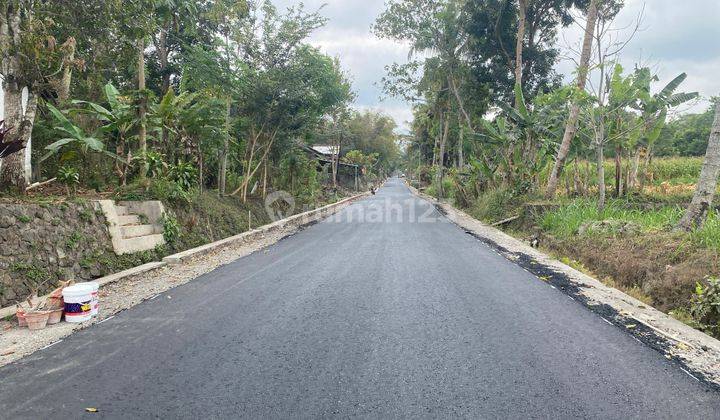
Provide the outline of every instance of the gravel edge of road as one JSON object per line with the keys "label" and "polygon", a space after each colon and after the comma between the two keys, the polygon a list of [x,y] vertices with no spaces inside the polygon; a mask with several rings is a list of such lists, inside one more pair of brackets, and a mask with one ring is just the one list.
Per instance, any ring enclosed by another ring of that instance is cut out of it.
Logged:
{"label": "gravel edge of road", "polygon": [[[101,282],[99,314],[91,320],[83,323],[75,324],[64,322],[35,331],[17,327],[16,323],[5,323],[0,326],[0,368],[38,351],[49,348],[75,332],[103,322],[113,317],[118,313],[148,300],[155,299],[168,290],[196,279],[200,276],[252,253],[259,251],[328,217],[367,195],[366,192],[324,207],[298,215],[292,216],[269,225],[272,229],[258,228],[258,232],[209,251],[186,256],[181,262],[172,264],[158,263],[149,269],[134,273],[133,269],[126,271],[131,274],[114,279],[110,282]],[[11,325],[10,329],[5,330],[2,325]],[[163,298],[172,299],[172,295],[168,294]]]}
{"label": "gravel edge of road", "polygon": [[688,326],[664,313],[565,264],[543,253],[520,240],[481,222],[451,205],[421,192],[406,182],[413,194],[431,203],[452,222],[465,231],[492,248],[500,255],[517,264],[541,280],[582,304],[608,322],[616,326],[640,341],[661,353],[668,359],[678,364],[683,371],[695,379],[708,385],[716,390],[720,391],[720,341]]}

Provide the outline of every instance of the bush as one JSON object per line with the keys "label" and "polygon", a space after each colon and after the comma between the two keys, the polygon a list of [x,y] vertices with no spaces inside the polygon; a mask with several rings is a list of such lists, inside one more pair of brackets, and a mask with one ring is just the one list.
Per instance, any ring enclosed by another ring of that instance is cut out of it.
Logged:
{"label": "bush", "polygon": [[300,151],[293,149],[285,154],[280,162],[280,175],[277,186],[280,189],[288,191],[297,198],[299,202],[306,203],[314,202],[320,190],[320,184],[318,180],[317,162],[308,158],[305,154]]}
{"label": "bush", "polygon": [[469,209],[469,213],[476,218],[488,222],[494,222],[508,217],[517,212],[517,209],[524,199],[524,197],[516,197],[509,189],[497,189],[490,190],[482,194],[477,198]]}
{"label": "bush", "polygon": [[698,322],[701,329],[716,337],[720,335],[720,280],[713,278],[709,278],[702,283],[698,281],[692,301],[690,313],[693,318]]}
{"label": "bush", "polygon": [[189,162],[180,161],[175,165],[170,165],[169,170],[169,179],[177,184],[183,191],[188,191],[195,185],[198,174],[198,170],[196,166]]}
{"label": "bush", "polygon": [[163,176],[168,166],[164,161],[164,157],[161,153],[149,151],[145,156],[145,161],[147,165],[148,169],[147,176],[154,178],[158,178]]}
{"label": "bush", "polygon": [[67,194],[70,195],[70,188],[74,189],[79,183],[80,176],[78,171],[74,167],[63,166],[59,168],[57,175],[57,180],[65,186]]}
{"label": "bush", "polygon": [[167,244],[171,246],[176,243],[180,236],[180,226],[176,218],[172,215],[168,213],[164,213],[162,217],[163,231],[163,236]]}

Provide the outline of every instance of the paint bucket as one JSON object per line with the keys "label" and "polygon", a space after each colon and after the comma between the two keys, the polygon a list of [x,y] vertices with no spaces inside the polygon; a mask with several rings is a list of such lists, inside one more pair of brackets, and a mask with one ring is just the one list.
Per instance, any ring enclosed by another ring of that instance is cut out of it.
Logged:
{"label": "paint bucket", "polygon": [[99,284],[95,282],[87,282],[78,284],[90,289],[92,298],[91,309],[91,315],[94,316],[98,314],[99,310],[99,298],[98,294]]}
{"label": "paint bucket", "polygon": [[65,318],[67,322],[78,323],[92,319],[93,295],[92,293],[93,289],[83,282],[75,285],[64,288],[62,292],[63,295]]}

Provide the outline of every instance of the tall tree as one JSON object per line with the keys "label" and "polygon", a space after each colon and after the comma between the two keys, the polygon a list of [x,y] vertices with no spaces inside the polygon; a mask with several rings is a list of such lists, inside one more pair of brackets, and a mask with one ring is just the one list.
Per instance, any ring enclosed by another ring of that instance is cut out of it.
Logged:
{"label": "tall tree", "polygon": [[[37,103],[37,85],[43,75],[34,75],[28,68],[30,63],[24,62],[24,57],[33,36],[37,36],[42,29],[37,27],[41,22],[35,21],[34,12],[26,2],[16,1],[5,1],[1,3],[0,16],[0,53],[2,53],[2,62],[0,66],[4,96],[5,127],[8,131],[5,137],[9,142],[18,142],[23,149],[31,135]],[[25,177],[24,166],[24,155],[20,153],[14,153],[3,159],[0,168],[0,189],[13,188],[18,191],[23,192],[28,181]],[[28,100],[27,107],[23,110],[22,101],[22,89],[28,89]]]}
{"label": "tall tree", "polygon": [[249,192],[248,188],[278,142],[285,141],[317,124],[326,113],[352,97],[350,87],[337,62],[304,43],[311,32],[325,23],[325,19],[315,13],[306,13],[302,6],[289,8],[285,13],[279,13],[273,5],[266,1],[260,9],[251,9],[250,17],[234,36],[243,62],[244,77],[238,105],[248,127],[248,137],[245,148],[243,181],[233,194],[241,193],[242,200],[246,200]]}
{"label": "tall tree", "polygon": [[[514,88],[516,81],[521,80],[525,98],[531,98],[558,85],[560,80],[553,68],[559,53],[555,44],[558,27],[572,24],[573,20],[570,13],[573,6],[585,8],[588,0],[524,0],[520,2],[509,0],[477,0],[465,2],[464,7],[463,29],[468,35],[468,45],[466,52],[472,71],[473,78],[476,83],[488,85],[492,94],[490,99],[496,103],[503,102],[510,104],[516,99]],[[519,16],[524,15],[525,28],[521,28]],[[513,44],[515,48],[515,58],[511,51]],[[517,65],[518,57],[522,63]]]}
{"label": "tall tree", "polygon": [[[527,15],[528,0],[518,0],[518,19],[516,39],[516,47],[514,67],[515,67],[515,85],[522,88],[523,60],[523,51],[525,38],[525,34]],[[520,96],[516,95],[515,107],[518,108],[522,105],[518,103]]]}
{"label": "tall tree", "polygon": [[705,221],[712,204],[717,187],[718,177],[720,174],[720,101],[715,106],[715,114],[704,161],[693,198],[684,215],[678,223],[678,228],[684,230],[688,231],[692,229],[701,227]]}
{"label": "tall tree", "polygon": [[[427,100],[437,100],[436,106],[440,111],[434,114],[440,117],[437,139],[438,150],[435,161],[438,165],[436,172],[437,182],[441,183],[444,174],[445,152],[449,130],[449,122],[452,117],[449,96],[453,98],[457,109],[464,117],[469,129],[473,127],[472,119],[467,110],[460,89],[460,77],[465,71],[464,51],[467,46],[467,33],[463,31],[462,18],[462,2],[455,0],[444,1],[394,0],[388,3],[387,8],[378,18],[374,27],[375,33],[382,37],[409,42],[414,56],[421,58],[404,65],[389,66],[389,77],[385,79],[386,93],[396,93],[395,83],[411,83],[411,90]],[[412,70],[422,68],[423,74],[419,80],[412,80]],[[400,94],[407,97],[407,93]]]}
{"label": "tall tree", "polygon": [[[546,196],[550,198],[554,197],[561,172],[570,149],[570,145],[577,130],[578,119],[580,111],[580,107],[577,101],[573,101],[561,143],[549,178],[546,192]],[[591,0],[590,4],[587,11],[587,17],[581,54],[577,74],[576,87],[578,91],[584,91],[587,78],[592,50],[593,39],[598,13],[598,6],[604,0]]]}

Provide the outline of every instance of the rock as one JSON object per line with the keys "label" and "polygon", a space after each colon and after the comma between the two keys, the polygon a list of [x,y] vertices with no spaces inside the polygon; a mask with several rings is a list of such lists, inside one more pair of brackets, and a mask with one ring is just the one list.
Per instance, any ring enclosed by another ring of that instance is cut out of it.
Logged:
{"label": "rock", "polygon": [[640,226],[635,223],[627,221],[614,219],[605,219],[607,220],[584,222],[578,230],[578,235],[583,235],[591,233],[600,233],[624,236],[624,235],[637,234],[641,232]]}
{"label": "rock", "polygon": [[7,216],[1,216],[0,219],[0,228],[8,228],[14,225],[16,221],[15,217],[6,215]]}

